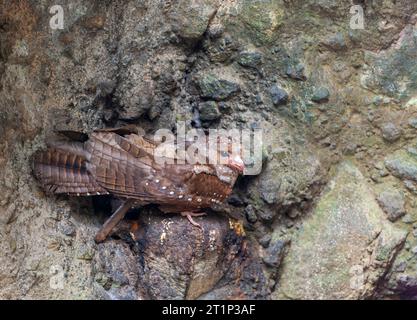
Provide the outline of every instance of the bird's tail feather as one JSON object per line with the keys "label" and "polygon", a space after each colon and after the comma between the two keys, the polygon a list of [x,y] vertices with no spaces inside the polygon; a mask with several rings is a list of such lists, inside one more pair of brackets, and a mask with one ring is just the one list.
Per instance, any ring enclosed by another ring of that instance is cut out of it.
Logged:
{"label": "bird's tail feather", "polygon": [[61,142],[50,146],[44,151],[38,151],[33,158],[33,166],[34,174],[48,193],[86,196],[100,194],[107,194],[108,192],[98,184],[87,170],[87,157],[82,144],[73,142],[69,143],[65,143]]}

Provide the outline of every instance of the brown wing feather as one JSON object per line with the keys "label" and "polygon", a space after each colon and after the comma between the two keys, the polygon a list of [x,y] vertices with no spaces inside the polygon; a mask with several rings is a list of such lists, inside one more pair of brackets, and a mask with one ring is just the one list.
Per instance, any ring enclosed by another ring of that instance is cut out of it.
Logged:
{"label": "brown wing feather", "polygon": [[81,155],[70,152],[72,145],[67,145],[64,150],[51,147],[45,151],[39,151],[34,155],[33,162],[34,174],[48,193],[54,193],[58,194],[63,193],[79,195],[102,194],[107,194],[108,192],[98,184],[86,169],[86,159]]}
{"label": "brown wing feather", "polygon": [[214,204],[224,201],[231,192],[232,189],[230,185],[221,181],[214,175],[204,172],[194,173],[188,169],[189,175],[186,179],[183,180],[183,186],[179,192],[175,193],[175,197],[179,194],[183,194],[185,196],[180,199],[177,197],[173,198],[165,197],[164,200],[159,202],[161,204],[160,209],[165,212],[174,212],[195,211],[210,207]]}
{"label": "brown wing feather", "polygon": [[223,199],[229,195],[232,190],[231,186],[219,180],[216,176],[204,173],[199,173],[201,174],[196,174],[194,178],[190,182],[189,190],[191,194],[199,195],[205,197],[214,197],[217,199],[216,195],[218,195]]}
{"label": "brown wing feather", "polygon": [[87,167],[96,180],[102,187],[119,196],[138,199],[145,201],[150,201],[154,199],[153,195],[147,191],[148,187],[147,182],[154,179],[156,171],[151,154],[139,145],[133,144],[130,140],[111,132],[96,132],[91,135],[89,140],[86,144],[86,148],[90,155],[89,162]]}

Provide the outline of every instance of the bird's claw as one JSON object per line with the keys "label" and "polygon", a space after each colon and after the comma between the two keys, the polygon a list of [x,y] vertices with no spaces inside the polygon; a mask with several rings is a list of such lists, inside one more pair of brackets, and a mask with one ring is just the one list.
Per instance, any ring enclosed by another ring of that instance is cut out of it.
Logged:
{"label": "bird's claw", "polygon": [[194,226],[200,228],[202,231],[203,229],[203,227],[192,218],[195,217],[199,217],[207,215],[205,214],[207,213],[202,213],[186,212],[182,212],[181,215],[187,217],[188,221]]}

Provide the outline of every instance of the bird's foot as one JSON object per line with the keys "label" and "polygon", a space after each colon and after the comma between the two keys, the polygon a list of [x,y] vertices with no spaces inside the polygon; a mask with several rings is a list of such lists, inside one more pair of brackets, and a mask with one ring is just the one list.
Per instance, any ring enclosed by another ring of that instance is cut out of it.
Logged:
{"label": "bird's foot", "polygon": [[193,217],[198,217],[207,215],[205,214],[207,213],[203,213],[187,212],[182,212],[181,215],[187,217],[188,221],[194,226],[199,227],[197,228],[203,229],[201,225],[194,221]]}

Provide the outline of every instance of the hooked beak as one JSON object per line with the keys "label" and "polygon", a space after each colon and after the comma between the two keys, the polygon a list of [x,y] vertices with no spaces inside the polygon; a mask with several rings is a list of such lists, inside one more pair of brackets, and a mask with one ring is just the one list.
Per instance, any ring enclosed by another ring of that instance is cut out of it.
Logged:
{"label": "hooked beak", "polygon": [[244,163],[240,157],[238,156],[235,157],[230,159],[229,158],[228,166],[231,168],[237,170],[241,175],[244,171],[245,167]]}

